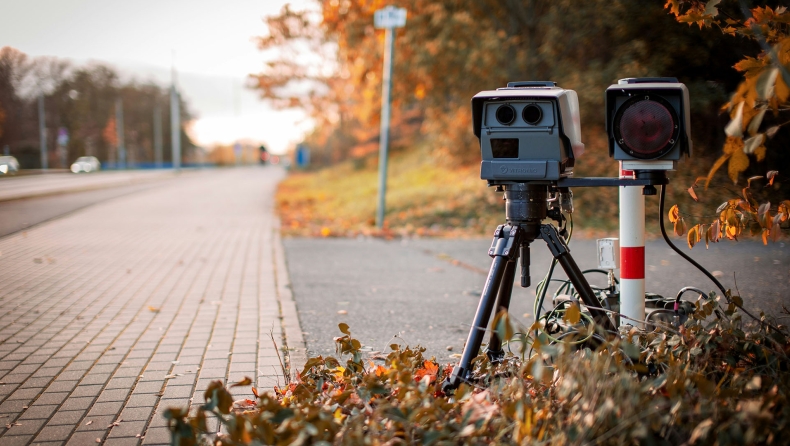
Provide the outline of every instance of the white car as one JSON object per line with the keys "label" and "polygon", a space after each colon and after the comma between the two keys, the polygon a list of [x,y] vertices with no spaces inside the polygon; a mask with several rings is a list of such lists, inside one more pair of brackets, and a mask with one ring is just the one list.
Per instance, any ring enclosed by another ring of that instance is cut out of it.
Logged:
{"label": "white car", "polygon": [[14,174],[18,172],[19,168],[19,164],[16,158],[12,156],[0,156],[0,175]]}
{"label": "white car", "polygon": [[100,163],[96,157],[92,156],[84,156],[78,158],[71,166],[71,171],[75,173],[85,172],[88,173],[100,170]]}

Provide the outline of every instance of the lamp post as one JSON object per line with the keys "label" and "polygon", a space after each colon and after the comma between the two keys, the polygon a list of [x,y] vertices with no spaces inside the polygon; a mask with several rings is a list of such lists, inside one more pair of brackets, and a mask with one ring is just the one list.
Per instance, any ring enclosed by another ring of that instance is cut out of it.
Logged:
{"label": "lamp post", "polygon": [[405,26],[406,18],[406,10],[402,8],[396,8],[391,6],[375,11],[374,18],[374,27],[385,29],[385,51],[383,71],[382,98],[379,167],[378,205],[377,209],[376,222],[378,228],[382,228],[384,222],[388,151],[390,123],[390,99],[392,83],[392,59],[394,51],[394,38],[395,28]]}

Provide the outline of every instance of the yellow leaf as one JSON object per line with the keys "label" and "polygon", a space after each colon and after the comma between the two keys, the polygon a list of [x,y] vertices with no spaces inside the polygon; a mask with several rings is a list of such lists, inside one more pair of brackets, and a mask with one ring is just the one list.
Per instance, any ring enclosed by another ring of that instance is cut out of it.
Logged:
{"label": "yellow leaf", "polygon": [[699,225],[696,225],[689,230],[687,236],[687,243],[690,249],[692,249],[697,242],[698,240],[698,233]]}
{"label": "yellow leaf", "polygon": [[694,190],[693,186],[688,189],[689,196],[690,195],[695,202],[697,202],[699,201],[697,196]]}
{"label": "yellow leaf", "polygon": [[754,150],[754,153],[756,157],[756,161],[759,162],[763,161],[765,158],[766,152],[766,148],[763,144]]}
{"label": "yellow leaf", "polygon": [[730,155],[736,152],[743,152],[744,142],[742,137],[736,136],[729,136],[726,140],[723,148],[723,152]]}
{"label": "yellow leaf", "polygon": [[674,226],[674,231],[677,236],[682,236],[685,234],[686,230],[684,219],[682,217],[677,220],[677,221]]}
{"label": "yellow leaf", "polygon": [[749,164],[748,156],[741,150],[740,151],[736,151],[731,155],[728,166],[728,172],[730,179],[732,179],[733,183],[737,183],[738,177],[741,172],[745,171]]}
{"label": "yellow leaf", "polygon": [[765,246],[766,245],[768,244],[768,238],[770,231],[767,229],[763,229],[762,234],[762,240]]}
{"label": "yellow leaf", "polygon": [[679,218],[679,209],[677,205],[674,205],[670,208],[668,217],[670,222],[673,223],[677,222]]}
{"label": "yellow leaf", "polygon": [[766,174],[766,178],[768,178],[769,182],[769,186],[772,186],[775,178],[778,173],[778,171],[772,170],[773,171],[768,171]]}
{"label": "yellow leaf", "polygon": [[775,84],[775,88],[774,92],[779,102],[786,102],[790,96],[790,89],[784,81],[783,76],[778,76]]}
{"label": "yellow leaf", "polygon": [[242,380],[231,385],[229,386],[231,387],[235,387],[248,386],[252,384],[252,379],[249,377],[245,376]]}
{"label": "yellow leaf", "polygon": [[579,305],[574,302],[565,310],[564,318],[569,324],[573,325],[579,322],[581,315]]}
{"label": "yellow leaf", "polygon": [[727,225],[727,229],[726,233],[728,239],[732,240],[738,237],[738,226]]}
{"label": "yellow leaf", "polygon": [[726,153],[720,157],[714,164],[711,168],[706,179],[705,186],[706,189],[718,169],[730,158],[731,154]]}
{"label": "yellow leaf", "polygon": [[680,8],[678,0],[667,0],[666,5],[665,3],[664,8],[669,9],[670,9],[670,13],[674,14],[675,16],[679,16],[680,14]]}

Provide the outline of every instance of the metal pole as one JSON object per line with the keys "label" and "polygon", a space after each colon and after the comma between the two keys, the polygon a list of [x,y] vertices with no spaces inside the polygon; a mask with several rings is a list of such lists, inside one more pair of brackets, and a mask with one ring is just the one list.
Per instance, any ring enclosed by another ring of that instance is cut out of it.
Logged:
{"label": "metal pole", "polygon": [[379,170],[378,206],[376,220],[378,229],[383,227],[385,212],[385,202],[387,175],[388,150],[390,123],[390,100],[392,81],[392,61],[394,50],[394,35],[395,31],[393,27],[387,27],[385,30],[385,54],[383,72],[382,99],[380,143]]}
{"label": "metal pole", "polygon": [[157,103],[154,109],[153,125],[154,141],[154,161],[157,168],[162,168],[163,146],[162,118],[160,105]]}
{"label": "metal pole", "polygon": [[117,98],[115,103],[116,125],[116,129],[118,144],[118,167],[122,169],[126,169],[126,150],[124,140],[123,111],[123,104],[121,98]]}
{"label": "metal pole", "polygon": [[40,160],[42,169],[48,169],[47,136],[45,120],[44,97],[43,93],[38,96],[39,131],[40,141]]}
{"label": "metal pole", "polygon": [[[644,324],[637,323],[630,319],[645,320],[645,200],[642,194],[642,187],[636,186],[620,186],[619,191],[620,258],[620,311],[622,315],[632,319],[621,318],[620,325],[637,325],[644,329]],[[622,169],[621,161],[620,178],[633,178],[633,172]]]}
{"label": "metal pole", "polygon": [[176,90],[175,83],[171,87],[171,93],[170,98],[171,104],[171,144],[173,169],[177,171],[181,169],[181,153],[180,130],[180,110],[178,94]]}

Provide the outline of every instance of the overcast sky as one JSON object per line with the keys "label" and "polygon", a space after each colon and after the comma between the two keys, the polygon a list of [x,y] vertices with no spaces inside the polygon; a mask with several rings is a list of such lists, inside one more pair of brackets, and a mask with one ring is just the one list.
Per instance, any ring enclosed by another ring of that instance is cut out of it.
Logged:
{"label": "overcast sky", "polygon": [[264,16],[276,14],[286,2],[298,7],[307,4],[309,0],[48,0],[0,0],[0,46],[11,46],[31,56],[55,56],[69,59],[79,64],[91,61],[102,61],[114,66],[125,76],[154,81],[163,86],[169,84],[171,63],[175,62],[182,94],[199,117],[193,125],[192,134],[200,144],[231,143],[241,139],[251,139],[265,143],[275,152],[284,152],[310,125],[298,111],[275,111],[256,98],[256,93],[241,87],[247,74],[261,71],[265,55],[256,49],[253,38],[265,34]]}

